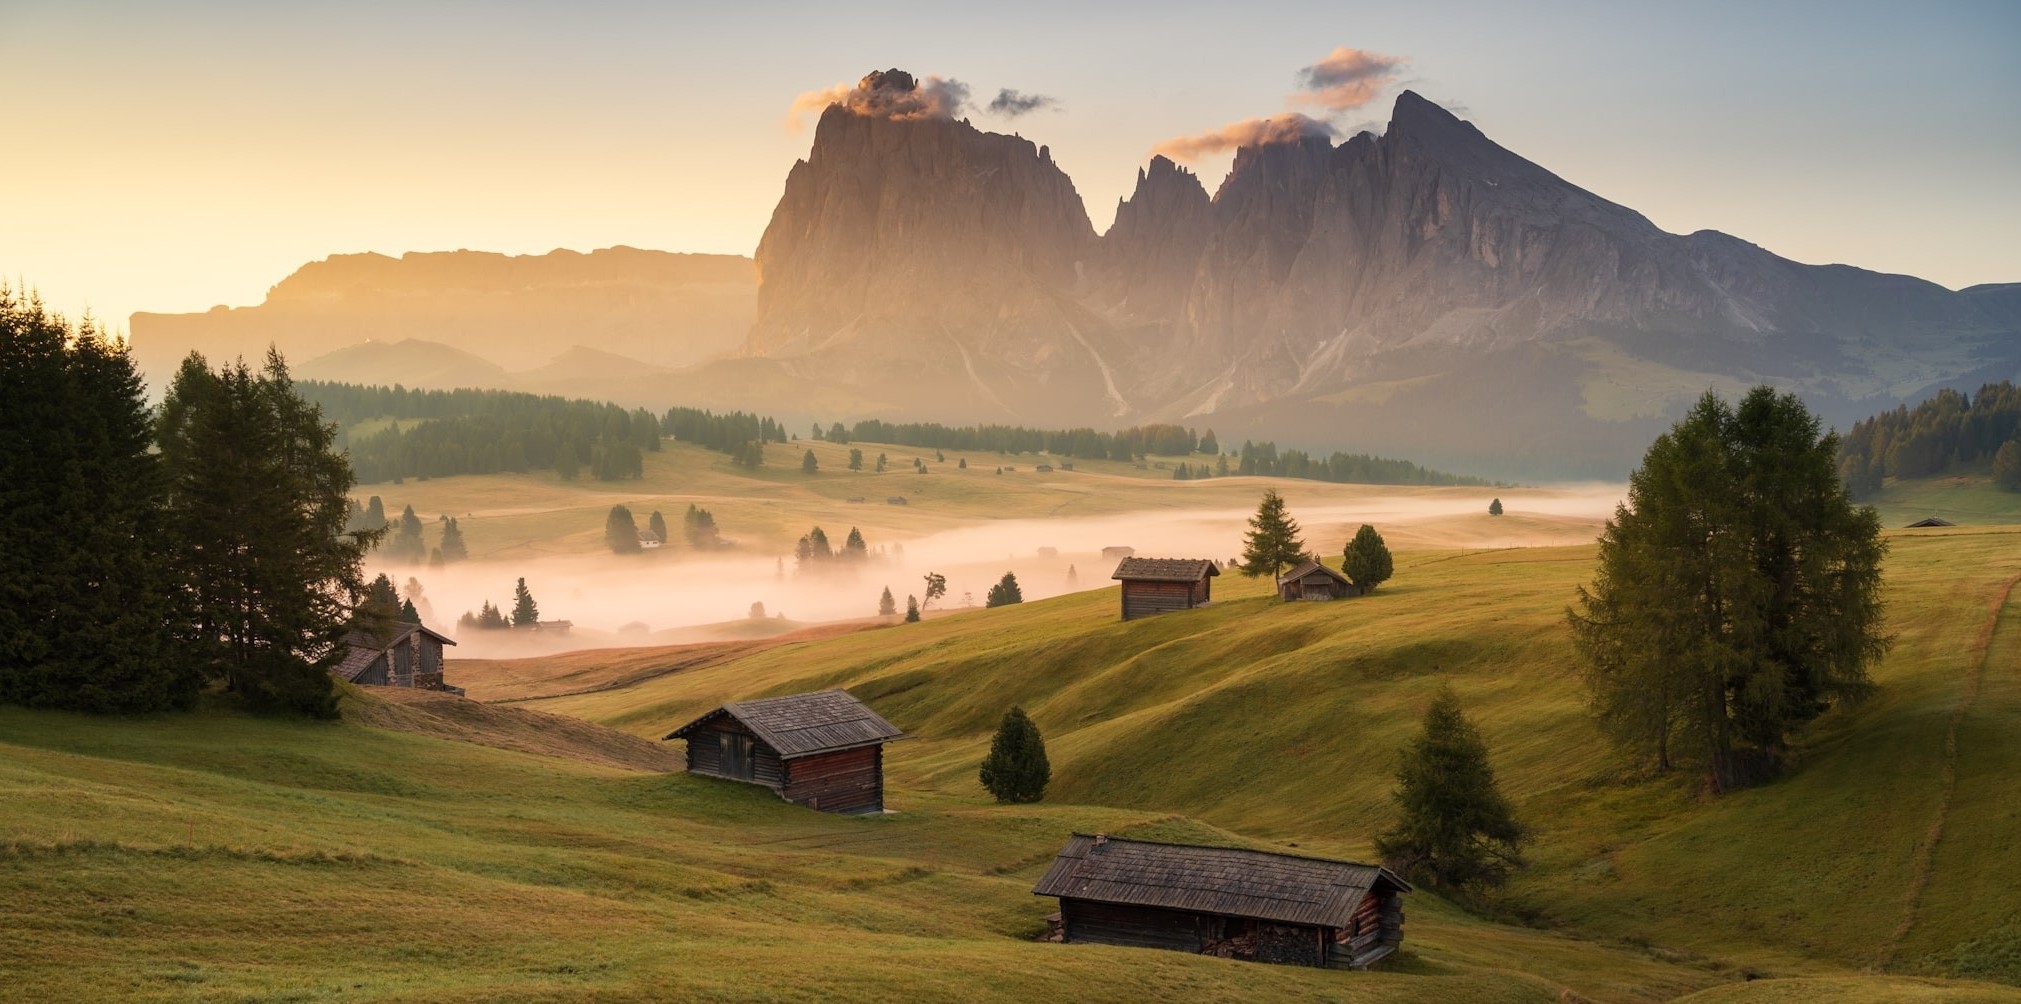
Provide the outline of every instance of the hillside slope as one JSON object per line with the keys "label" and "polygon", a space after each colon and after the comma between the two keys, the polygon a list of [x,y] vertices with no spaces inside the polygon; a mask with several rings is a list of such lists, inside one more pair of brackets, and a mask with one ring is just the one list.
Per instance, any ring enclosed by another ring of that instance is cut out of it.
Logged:
{"label": "hillside slope", "polygon": [[889,768],[905,787],[957,796],[977,793],[974,771],[996,718],[1011,704],[1023,705],[1046,734],[1056,777],[1048,798],[1190,814],[1221,826],[1359,857],[1388,818],[1393,758],[1437,686],[1449,682],[1486,733],[1502,783],[1536,833],[1533,868],[1511,888],[1513,908],[1558,926],[1772,971],[1825,962],[1923,972],[1970,972],[2021,981],[2021,895],[2003,876],[2021,873],[2021,738],[2008,726],[2021,691],[2021,607],[2005,591],[2021,570],[2021,531],[2006,529],[1898,534],[1886,572],[1895,647],[1876,673],[1880,693],[1865,705],[1828,714],[1801,745],[1801,770],[1779,783],[1711,801],[1692,775],[1643,779],[1611,756],[1590,724],[1562,616],[1573,589],[1592,571],[1592,547],[1400,554],[1396,579],[1371,596],[1342,604],[1278,605],[1257,584],[1224,577],[1209,609],[1121,624],[1109,590],[773,649],[726,664],[538,705],[652,736],[724,700],[843,685],[920,740],[892,753]]}

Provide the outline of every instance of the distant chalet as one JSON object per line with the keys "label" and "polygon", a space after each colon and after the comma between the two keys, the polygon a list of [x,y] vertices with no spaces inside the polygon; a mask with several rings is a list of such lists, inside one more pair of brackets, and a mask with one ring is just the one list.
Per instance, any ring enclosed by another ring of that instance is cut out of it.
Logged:
{"label": "distant chalet", "polygon": [[364,685],[407,687],[463,694],[463,688],[446,685],[444,681],[444,646],[457,644],[454,640],[419,624],[395,623],[385,635],[361,629],[349,632],[344,640],[346,651],[340,662],[330,670],[333,674],[349,682]]}
{"label": "distant chalet", "polygon": [[1166,949],[1284,964],[1365,969],[1393,953],[1401,943],[1403,912],[1400,896],[1412,886],[1384,867],[1258,851],[1144,842],[1075,833],[1034,888],[1034,895],[1058,897],[1061,941]]}
{"label": "distant chalet", "polygon": [[1126,621],[1161,613],[1194,608],[1211,601],[1211,578],[1220,575],[1219,570],[1212,561],[1204,559],[1173,559],[1124,557],[1111,577],[1122,581],[1122,619]]}
{"label": "distant chalet", "polygon": [[1286,601],[1321,601],[1359,595],[1363,592],[1343,574],[1316,561],[1308,560],[1277,579],[1277,585],[1280,598]]}
{"label": "distant chalet", "polygon": [[883,812],[882,744],[909,737],[842,689],[726,704],[663,737],[687,740],[687,769],[692,773],[764,785],[789,801],[821,811],[845,814],[865,814]]}

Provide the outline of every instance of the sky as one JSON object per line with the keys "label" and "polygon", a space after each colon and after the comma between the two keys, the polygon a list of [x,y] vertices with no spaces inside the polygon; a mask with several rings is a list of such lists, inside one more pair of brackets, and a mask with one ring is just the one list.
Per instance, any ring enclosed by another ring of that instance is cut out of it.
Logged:
{"label": "sky", "polygon": [[[483,250],[520,254],[624,245],[674,251],[752,253],[794,160],[807,154],[812,116],[789,116],[796,99],[892,66],[967,84],[973,124],[1047,143],[1104,230],[1154,148],[1252,118],[1302,111],[1344,130],[1381,129],[1397,90],[1408,87],[1458,113],[1505,147],[1678,233],[1717,228],[1794,259],[1918,275],[1952,288],[2021,277],[2021,3],[1393,3],[1319,2],[932,5],[442,2],[308,5],[190,0],[178,4],[0,0],[0,92],[8,95],[9,150],[0,160],[8,210],[0,223],[0,280],[37,289],[52,308],[123,331],[128,313],[250,305],[298,266],[336,253]],[[1383,59],[1367,103],[1338,109],[1295,99],[1341,48]],[[984,108],[1003,87],[1051,100],[1016,118]],[[1209,151],[1192,164],[1212,190],[1230,157]]]}

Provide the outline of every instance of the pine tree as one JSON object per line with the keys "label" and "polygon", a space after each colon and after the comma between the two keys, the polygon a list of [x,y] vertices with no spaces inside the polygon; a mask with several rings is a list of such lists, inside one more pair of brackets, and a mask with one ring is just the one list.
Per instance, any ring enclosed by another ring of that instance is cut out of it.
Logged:
{"label": "pine tree", "polygon": [[922,607],[929,605],[932,601],[945,595],[946,591],[946,581],[945,576],[937,573],[928,573],[924,576],[925,586],[925,595]]}
{"label": "pine tree", "polygon": [[425,558],[426,550],[423,538],[423,525],[411,504],[405,507],[402,515],[394,526],[384,548],[387,559],[407,563],[419,563]]}
{"label": "pine tree", "polygon": [[835,556],[825,532],[818,526],[812,529],[808,537],[811,547],[812,556],[815,560],[825,562],[830,560]]}
{"label": "pine tree", "polygon": [[400,605],[399,614],[401,621],[405,623],[416,624],[421,623],[421,617],[411,599],[404,599]]}
{"label": "pine tree", "polygon": [[1501,516],[1504,512],[1504,508],[1501,500],[1497,497],[1492,500],[1488,509],[1488,513],[1492,516]]}
{"label": "pine tree", "polygon": [[1013,572],[1006,572],[1000,581],[990,588],[986,596],[985,608],[994,608],[1023,602],[1022,594]]}
{"label": "pine tree", "polygon": [[364,529],[374,531],[385,529],[388,525],[388,519],[384,510],[383,503],[380,496],[374,494],[368,501],[363,520]]}
{"label": "pine tree", "polygon": [[1343,572],[1363,593],[1370,592],[1378,585],[1391,577],[1393,570],[1393,558],[1382,537],[1371,525],[1362,524],[1344,549]]}
{"label": "pine tree", "polygon": [[625,505],[614,505],[607,516],[604,538],[606,545],[614,553],[619,555],[640,553],[642,549],[633,515]]}
{"label": "pine tree", "polygon": [[1300,527],[1289,515],[1282,499],[1274,489],[1266,489],[1255,516],[1249,520],[1250,530],[1246,535],[1240,570],[1245,576],[1254,577],[1268,575],[1274,578],[1286,567],[1304,560],[1305,546],[1299,538]]}
{"label": "pine tree", "polygon": [[141,382],[128,354],[88,320],[74,329],[38,301],[0,285],[0,482],[0,701],[92,712],[141,712],[189,706],[201,685],[201,673],[183,640],[193,631],[165,532],[169,522],[163,466],[150,447],[151,423]]}
{"label": "pine tree", "polygon": [[1992,477],[1995,485],[2008,491],[2021,492],[2021,439],[2012,439],[2002,444],[1995,453],[1992,466]]}
{"label": "pine tree", "polygon": [[514,594],[515,600],[510,622],[514,627],[527,628],[536,625],[539,620],[538,607],[527,586],[525,580],[522,576],[517,581]]}
{"label": "pine tree", "polygon": [[844,558],[853,561],[860,561],[868,558],[867,544],[858,528],[852,526],[847,536],[842,554]]}
{"label": "pine tree", "polygon": [[656,510],[650,514],[648,528],[651,533],[657,537],[663,544],[672,544],[668,534],[667,524],[661,512]]}
{"label": "pine tree", "polygon": [[909,623],[919,622],[921,618],[919,604],[916,596],[908,595],[907,607],[904,620]]}
{"label": "pine tree", "polygon": [[882,617],[893,616],[897,614],[894,596],[887,585],[882,590],[878,605],[878,615]]}
{"label": "pine tree", "polygon": [[818,461],[814,453],[810,448],[804,452],[801,467],[802,474],[814,474],[818,472]]}
{"label": "pine tree", "polygon": [[861,471],[863,464],[863,454],[861,448],[851,448],[849,452],[847,466],[850,471]]}
{"label": "pine tree", "polygon": [[254,707],[328,717],[336,714],[334,686],[326,669],[341,657],[352,605],[363,589],[362,557],[372,540],[345,532],[347,501],[354,477],[346,457],[335,450],[336,428],[297,395],[281,355],[271,349],[259,375],[240,362],[211,373],[200,354],[186,359],[164,398],[157,420],[160,455],[170,478],[173,547],[199,627],[192,645],[239,696]]}
{"label": "pine tree", "polygon": [[1510,869],[1521,866],[1520,847],[1527,835],[1497,786],[1484,741],[1475,725],[1466,718],[1452,689],[1443,687],[1428,707],[1420,733],[1401,753],[1394,798],[1400,814],[1395,826],[1376,839],[1377,852],[1408,878],[1451,892],[1503,883]]}
{"label": "pine tree", "polygon": [[1022,804],[1040,802],[1050,779],[1050,768],[1041,734],[1036,726],[1020,707],[1013,706],[1003,717],[992,739],[990,752],[980,765],[979,780],[999,803]]}
{"label": "pine tree", "polygon": [[887,467],[887,457],[884,453],[880,453],[877,458],[875,465],[875,471],[880,473],[885,471]]}

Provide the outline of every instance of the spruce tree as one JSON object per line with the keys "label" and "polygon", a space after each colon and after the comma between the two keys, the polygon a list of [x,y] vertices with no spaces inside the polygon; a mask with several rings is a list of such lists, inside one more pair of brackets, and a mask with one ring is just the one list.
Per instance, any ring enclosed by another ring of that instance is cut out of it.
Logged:
{"label": "spruce tree", "polygon": [[801,469],[803,474],[814,474],[818,472],[818,461],[814,453],[811,448],[804,451]]}
{"label": "spruce tree", "polygon": [[0,500],[0,701],[94,712],[136,712],[185,707],[195,699],[202,676],[184,641],[194,631],[166,537],[166,484],[158,456],[150,449],[151,423],[141,382],[127,352],[88,320],[74,329],[39,303],[0,284]]}
{"label": "spruce tree", "polygon": [[633,515],[628,508],[622,505],[614,505],[608,514],[604,534],[605,543],[614,554],[639,554],[642,549]]}
{"label": "spruce tree", "polygon": [[1371,592],[1376,586],[1390,578],[1393,572],[1393,558],[1380,534],[1371,525],[1362,524],[1344,549],[1343,572],[1363,593]]}
{"label": "spruce tree", "polygon": [[992,739],[990,751],[980,766],[979,780],[999,803],[1022,804],[1040,802],[1050,779],[1050,768],[1041,734],[1036,726],[1021,708],[1013,706],[1003,717]]}
{"label": "spruce tree", "polygon": [[844,558],[854,561],[864,560],[868,555],[866,542],[858,528],[852,526],[847,536],[842,554]]}
{"label": "spruce tree", "polygon": [[405,507],[401,516],[395,525],[385,548],[387,558],[401,562],[420,563],[425,557],[426,551],[423,535],[423,525],[411,504]]}
{"label": "spruce tree", "polygon": [[894,597],[887,584],[883,589],[878,604],[878,615],[884,617],[894,616],[897,612]]}
{"label": "spruce tree", "polygon": [[919,622],[921,618],[919,604],[916,596],[908,595],[907,607],[904,620],[909,623]]}
{"label": "spruce tree", "polygon": [[990,588],[986,596],[985,608],[994,608],[1023,602],[1022,594],[1013,572],[1006,572],[1000,581]]}
{"label": "spruce tree", "polygon": [[1487,748],[1476,726],[1466,718],[1452,689],[1443,686],[1426,711],[1421,731],[1401,753],[1393,798],[1400,814],[1395,825],[1376,839],[1377,852],[1408,878],[1451,892],[1502,884],[1511,868],[1522,866],[1520,848],[1527,835],[1497,787]]}
{"label": "spruce tree", "polygon": [[238,695],[254,707],[328,717],[336,714],[334,687],[326,670],[345,653],[341,643],[355,600],[365,589],[360,567],[372,535],[345,533],[347,502],[354,478],[346,457],[335,449],[336,429],[296,393],[283,359],[271,349],[258,375],[241,361],[212,372],[198,353],[186,359],[167,392],[157,418],[158,446],[170,483],[171,540],[198,626],[192,645]]}
{"label": "spruce tree", "polygon": [[467,560],[469,555],[457,519],[451,516],[444,524],[439,549],[444,562],[454,562]]}
{"label": "spruce tree", "polygon": [[849,450],[847,468],[852,471],[861,471],[863,464],[863,454],[861,448],[852,448]]}
{"label": "spruce tree", "polygon": [[364,529],[375,531],[386,529],[388,522],[381,497],[373,494],[369,499],[363,521]]}
{"label": "spruce tree", "polygon": [[1297,564],[1304,559],[1305,546],[1299,537],[1300,527],[1287,511],[1283,500],[1274,489],[1266,489],[1255,516],[1249,520],[1250,530],[1246,535],[1240,570],[1247,577],[1268,575],[1274,578],[1286,567]]}
{"label": "spruce tree", "polygon": [[1504,508],[1501,500],[1497,497],[1492,500],[1488,509],[1488,513],[1492,516],[1499,516],[1504,514]]}
{"label": "spruce tree", "polygon": [[648,527],[649,531],[660,539],[663,545],[672,544],[668,534],[667,524],[660,510],[655,510],[650,514]]}
{"label": "spruce tree", "polygon": [[1992,469],[1992,477],[1996,486],[2008,491],[2021,492],[2021,439],[2011,439],[2001,445],[1994,454]]}
{"label": "spruce tree", "polygon": [[525,580],[522,576],[517,581],[514,595],[515,599],[510,621],[514,627],[526,628],[536,625],[539,620],[538,607],[527,586]]}

